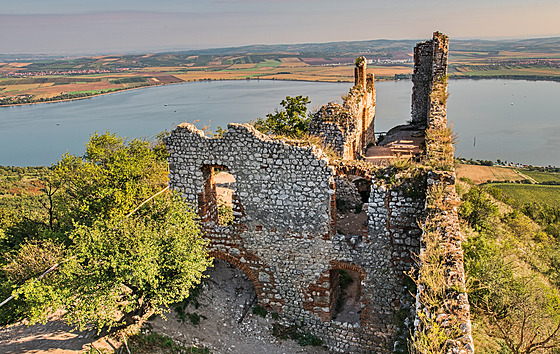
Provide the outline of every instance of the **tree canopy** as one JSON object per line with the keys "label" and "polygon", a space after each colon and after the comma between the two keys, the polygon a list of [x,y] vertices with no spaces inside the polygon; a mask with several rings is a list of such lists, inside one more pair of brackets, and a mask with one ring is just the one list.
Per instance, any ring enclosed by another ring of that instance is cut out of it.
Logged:
{"label": "tree canopy", "polygon": [[[98,328],[120,324],[127,314],[142,316],[160,311],[165,307],[188,297],[190,288],[201,281],[202,273],[211,262],[205,247],[206,243],[201,237],[195,214],[182,198],[166,190],[167,182],[167,165],[165,151],[160,144],[152,145],[146,141],[136,139],[129,142],[110,133],[91,136],[83,158],[65,154],[45,178],[43,206],[48,210],[37,223],[44,224],[35,234],[19,240],[19,244],[12,248],[3,268],[4,290],[8,284],[17,300],[9,306],[4,306],[0,311],[15,311],[29,318],[31,322],[42,321],[54,310],[63,308],[65,321],[80,327],[93,324]],[[36,277],[55,264],[57,269],[36,282]],[[11,233],[16,226],[2,232]]]}
{"label": "tree canopy", "polygon": [[304,97],[300,95],[299,96],[293,97],[288,96],[279,103],[285,108],[282,110],[276,110],[274,114],[270,113],[266,115],[266,119],[258,118],[255,122],[255,128],[265,134],[284,135],[294,137],[299,137],[304,135],[307,133],[310,119],[307,115],[307,106],[310,102],[308,96]]}

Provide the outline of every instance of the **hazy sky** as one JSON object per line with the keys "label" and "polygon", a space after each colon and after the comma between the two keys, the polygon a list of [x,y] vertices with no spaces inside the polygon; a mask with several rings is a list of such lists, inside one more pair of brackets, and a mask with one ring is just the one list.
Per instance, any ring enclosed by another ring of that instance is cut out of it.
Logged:
{"label": "hazy sky", "polygon": [[456,38],[543,37],[560,35],[560,0],[300,0],[0,0],[0,53],[111,53],[173,49],[186,49],[261,44],[321,42],[379,39],[428,39],[433,31],[438,30]]}

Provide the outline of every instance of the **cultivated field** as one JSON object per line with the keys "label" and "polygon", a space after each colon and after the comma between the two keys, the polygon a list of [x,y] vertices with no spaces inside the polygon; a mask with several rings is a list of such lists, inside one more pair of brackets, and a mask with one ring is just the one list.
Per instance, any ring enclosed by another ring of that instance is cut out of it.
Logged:
{"label": "cultivated field", "polygon": [[530,203],[535,203],[547,205],[554,207],[560,207],[560,186],[539,185],[517,184],[507,184],[498,183],[489,185],[501,189],[506,194],[521,204]]}
{"label": "cultivated field", "polygon": [[485,183],[489,181],[520,181],[526,179],[521,176],[512,168],[492,166],[471,165],[465,164],[459,164],[456,168],[456,173],[458,178],[463,177],[469,178],[476,184]]}
{"label": "cultivated field", "polygon": [[[110,55],[63,60],[11,61],[4,58],[0,64],[0,105],[24,104],[37,102],[66,100],[146,86],[188,81],[258,79],[334,82],[353,82],[354,58],[364,55],[374,63],[368,67],[368,72],[374,72],[377,80],[409,79],[412,72],[411,52],[413,44],[396,41],[392,47],[385,42],[376,44],[352,43],[296,45],[299,49],[270,46],[268,51],[255,47],[256,52],[229,54],[232,50],[207,50],[205,54],[171,53],[160,53],[136,55]],[[514,45],[510,43],[494,44],[483,42],[457,40],[450,52],[449,74],[451,78],[499,78],[560,80],[560,55],[555,44],[547,40],[537,45],[533,42],[530,49],[522,42]]]}
{"label": "cultivated field", "polygon": [[560,173],[547,172],[535,171],[525,170],[521,170],[522,173],[532,178],[538,182],[539,183],[547,183],[551,182],[554,183],[559,183],[560,185]]}

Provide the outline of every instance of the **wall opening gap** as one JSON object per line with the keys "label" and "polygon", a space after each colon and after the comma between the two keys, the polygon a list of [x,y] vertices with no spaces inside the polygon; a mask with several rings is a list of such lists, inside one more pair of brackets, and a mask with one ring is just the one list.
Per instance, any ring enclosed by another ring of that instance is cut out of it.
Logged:
{"label": "wall opening gap", "polygon": [[226,166],[216,165],[204,165],[202,169],[204,182],[204,191],[201,199],[199,205],[200,214],[203,222],[213,222],[220,226],[229,226],[233,224],[234,220],[234,200],[236,200],[235,179]]}
{"label": "wall opening gap", "polygon": [[353,182],[357,189],[361,199],[362,203],[368,203],[371,191],[371,187],[372,183],[366,179],[362,178],[358,178],[353,181]]}
{"label": "wall opening gap", "polygon": [[331,309],[332,319],[339,322],[358,323],[360,322],[361,304],[361,278],[359,273],[355,271],[343,269],[332,269],[330,273],[331,299]]}

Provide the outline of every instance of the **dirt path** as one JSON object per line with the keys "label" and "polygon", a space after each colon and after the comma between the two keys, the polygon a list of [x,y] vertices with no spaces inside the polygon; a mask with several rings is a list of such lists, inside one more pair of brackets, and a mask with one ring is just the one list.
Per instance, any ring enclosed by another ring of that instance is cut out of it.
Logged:
{"label": "dirt path", "polygon": [[72,327],[68,326],[61,321],[54,318],[44,324],[37,324],[29,326],[24,322],[20,322],[0,329],[0,353],[5,354],[34,353],[47,353],[68,354],[80,353],[89,349],[92,342],[99,349],[106,349],[110,350],[114,349],[117,343],[110,340],[97,337],[95,331],[72,331]]}
{"label": "dirt path", "polygon": [[[252,304],[255,294],[253,286],[249,279],[238,269],[225,262],[217,260],[214,267],[207,272],[210,276],[205,283],[202,293],[197,298],[200,304],[197,310],[193,304],[188,306],[184,312],[197,313],[201,318],[199,325],[193,325],[188,319],[184,322],[180,321],[175,313],[167,314],[167,321],[159,317],[149,322],[154,331],[168,336],[188,347],[194,345],[209,348],[212,353],[266,354],[295,353],[328,353],[328,349],[321,347],[301,346],[292,340],[279,340],[271,334],[274,321],[269,314],[265,319],[252,313]],[[246,310],[246,316],[239,322]]]}

